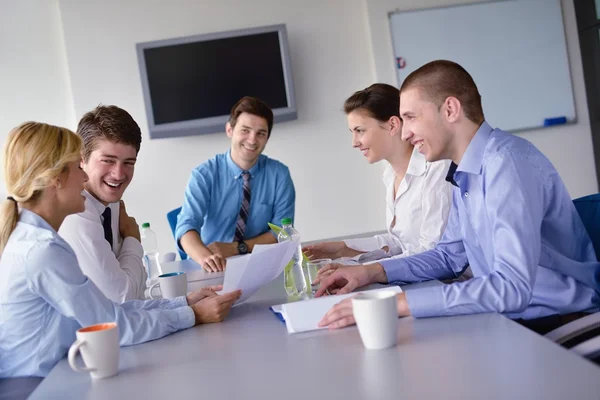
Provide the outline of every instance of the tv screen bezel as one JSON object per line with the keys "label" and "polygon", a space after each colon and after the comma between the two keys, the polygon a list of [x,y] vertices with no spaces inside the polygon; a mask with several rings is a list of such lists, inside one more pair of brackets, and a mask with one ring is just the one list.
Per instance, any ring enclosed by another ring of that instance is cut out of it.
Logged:
{"label": "tv screen bezel", "polygon": [[[159,124],[155,124],[155,120],[152,106],[144,51],[148,49],[219,39],[277,32],[278,33],[288,107],[273,108],[274,122],[283,122],[297,119],[297,110],[287,35],[286,24],[275,25],[204,34],[147,42],[137,43],[136,48],[142,86],[142,90],[150,137],[151,139],[180,137],[224,132],[226,123],[229,119],[229,113],[219,116]],[[235,104],[236,99],[232,101],[231,107]]]}

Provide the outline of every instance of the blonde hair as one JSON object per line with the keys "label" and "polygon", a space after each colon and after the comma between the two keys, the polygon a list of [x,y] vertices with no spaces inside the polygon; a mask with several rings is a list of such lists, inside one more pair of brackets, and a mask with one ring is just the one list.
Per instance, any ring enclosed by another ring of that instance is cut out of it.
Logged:
{"label": "blonde hair", "polygon": [[81,158],[81,150],[82,142],[81,138],[68,129],[38,122],[26,122],[15,128],[9,134],[4,150],[4,172],[9,198],[3,200],[0,205],[0,257],[9,238],[16,226],[18,219],[18,207],[17,203],[35,201],[40,195],[59,175],[67,170],[68,164]]}

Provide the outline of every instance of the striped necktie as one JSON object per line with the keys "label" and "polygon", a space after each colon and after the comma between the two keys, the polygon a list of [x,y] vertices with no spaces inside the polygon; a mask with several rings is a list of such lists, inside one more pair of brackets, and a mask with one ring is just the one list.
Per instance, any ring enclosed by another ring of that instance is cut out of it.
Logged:
{"label": "striped necktie", "polygon": [[243,193],[241,205],[236,225],[235,237],[235,241],[242,241],[243,239],[249,212],[249,207],[251,198],[250,185],[250,173],[246,171],[242,173],[243,181]]}

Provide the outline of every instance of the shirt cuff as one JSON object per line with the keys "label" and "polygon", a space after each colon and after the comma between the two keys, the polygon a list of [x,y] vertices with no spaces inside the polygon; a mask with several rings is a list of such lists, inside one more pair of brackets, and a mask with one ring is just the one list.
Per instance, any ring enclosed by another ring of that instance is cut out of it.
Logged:
{"label": "shirt cuff", "polygon": [[195,316],[193,311],[191,307],[186,306],[171,310],[176,313],[177,319],[177,324],[176,326],[177,330],[187,329],[195,325]]}
{"label": "shirt cuff", "polygon": [[383,267],[387,277],[388,282],[400,281],[405,282],[411,282],[415,281],[414,276],[411,271],[409,263],[404,259],[394,258],[383,260],[379,262]]}
{"label": "shirt cuff", "polygon": [[144,254],[143,248],[140,242],[136,239],[130,236],[129,236],[125,238],[124,239],[122,244],[121,253],[124,251],[128,251],[132,252],[140,257],[140,259],[143,258],[143,252]]}
{"label": "shirt cuff", "polygon": [[378,239],[374,237],[368,238],[362,238],[350,239],[344,240],[344,244],[351,249],[358,251],[362,251],[367,252],[379,249],[379,243]]}
{"label": "shirt cuff", "polygon": [[443,286],[435,286],[426,288],[416,289],[405,291],[407,303],[412,316],[416,318],[433,317],[446,315],[444,304],[443,291]]}
{"label": "shirt cuff", "polygon": [[169,303],[168,308],[173,309],[175,309],[188,306],[187,300],[187,296],[180,296],[169,300]]}

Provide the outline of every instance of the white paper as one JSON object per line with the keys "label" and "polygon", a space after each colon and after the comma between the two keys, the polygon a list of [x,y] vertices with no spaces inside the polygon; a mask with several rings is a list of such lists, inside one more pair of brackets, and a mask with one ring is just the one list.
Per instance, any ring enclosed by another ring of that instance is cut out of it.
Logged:
{"label": "white paper", "polygon": [[224,293],[239,289],[242,289],[242,296],[236,303],[236,305],[243,303],[255,293],[263,286],[279,276],[292,257],[294,252],[298,247],[298,241],[291,241],[274,244],[266,245],[255,245],[251,254],[245,257],[235,258],[232,263],[228,258],[224,279],[222,292]]}
{"label": "white paper", "polygon": [[[318,330],[327,328],[318,327],[318,324],[327,312],[335,305],[345,299],[356,295],[357,293],[368,292],[368,290],[341,295],[325,296],[318,298],[290,303],[283,304],[271,307],[272,310],[281,314],[285,321],[288,333],[297,333]],[[373,291],[393,291],[397,293],[403,292],[399,286],[391,286],[372,290]]]}

